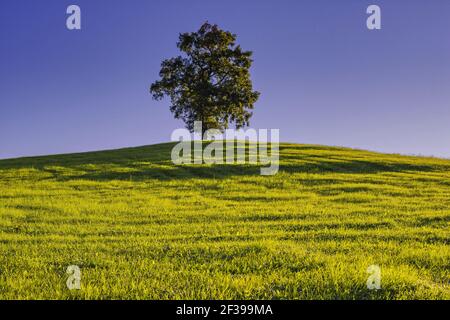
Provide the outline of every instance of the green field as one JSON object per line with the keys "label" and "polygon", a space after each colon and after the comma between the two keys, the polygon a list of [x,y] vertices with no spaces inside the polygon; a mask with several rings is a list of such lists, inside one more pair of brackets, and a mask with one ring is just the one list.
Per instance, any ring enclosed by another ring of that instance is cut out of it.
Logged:
{"label": "green field", "polygon": [[[280,172],[273,176],[261,176],[257,165],[173,165],[170,160],[171,143],[150,146],[89,153],[17,159],[0,161],[0,298],[5,299],[450,299],[450,160],[382,154],[357,150],[310,145],[280,144]],[[68,290],[66,269],[70,265],[78,265],[82,271],[81,290]],[[367,290],[368,265],[380,265],[382,273],[381,290]]]}

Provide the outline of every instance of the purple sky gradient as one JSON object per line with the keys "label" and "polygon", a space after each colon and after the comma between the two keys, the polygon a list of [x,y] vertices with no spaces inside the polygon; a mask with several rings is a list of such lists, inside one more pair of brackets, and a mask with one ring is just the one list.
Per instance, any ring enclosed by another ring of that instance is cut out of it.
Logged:
{"label": "purple sky gradient", "polygon": [[[50,0],[46,1],[2,0],[0,4],[0,158],[75,152],[143,145],[169,141],[172,130],[183,126],[183,122],[174,120],[168,108],[169,101],[154,102],[148,91],[150,84],[157,79],[161,60],[179,54],[175,44],[180,32],[195,31],[206,20],[238,34],[238,41],[244,49],[255,51],[252,75],[255,89],[262,93],[251,122],[253,128],[280,128],[280,141],[346,146],[388,152],[450,157],[450,0],[380,1],[376,0],[242,1],[190,1]],[[66,9],[69,4],[78,4],[82,11],[82,31],[70,31],[65,28]],[[366,7],[376,3],[382,8],[382,31],[369,31],[366,27]]]}

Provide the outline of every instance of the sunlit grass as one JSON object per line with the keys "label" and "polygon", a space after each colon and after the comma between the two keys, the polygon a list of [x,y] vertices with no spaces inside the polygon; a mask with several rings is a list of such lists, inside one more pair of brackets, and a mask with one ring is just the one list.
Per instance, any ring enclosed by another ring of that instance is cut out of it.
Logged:
{"label": "sunlit grass", "polygon": [[[356,150],[307,145],[280,144],[280,172],[274,176],[260,176],[258,165],[192,165],[174,166],[170,160],[171,143],[152,146],[91,153],[5,160],[0,161],[0,298],[7,299],[303,299],[450,299],[450,160],[380,154]],[[79,265],[82,273],[81,290],[67,290],[65,269],[70,265]],[[381,290],[367,290],[367,267],[373,264],[380,265],[382,272]]]}

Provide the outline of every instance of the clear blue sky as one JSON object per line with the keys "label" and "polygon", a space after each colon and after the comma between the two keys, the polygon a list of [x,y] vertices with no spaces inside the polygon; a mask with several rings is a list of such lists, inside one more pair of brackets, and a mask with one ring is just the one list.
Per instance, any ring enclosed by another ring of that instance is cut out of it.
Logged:
{"label": "clear blue sky", "polygon": [[[174,120],[168,108],[169,101],[154,102],[148,92],[149,85],[157,79],[161,60],[178,54],[176,44],[179,32],[195,31],[207,20],[235,33],[243,48],[254,52],[252,75],[255,89],[261,92],[251,124],[256,128],[279,128],[282,141],[348,146],[380,151],[450,157],[450,0],[377,1],[351,0],[268,1],[260,0],[194,1],[50,0],[46,1],[2,0],[0,4],[0,158],[84,151],[142,145],[169,141],[172,130],[183,126],[182,122]],[[78,4],[82,11],[82,31],[70,31],[65,28],[66,9],[69,4]],[[382,31],[369,31],[366,27],[366,9],[369,4],[378,4],[382,10]]]}

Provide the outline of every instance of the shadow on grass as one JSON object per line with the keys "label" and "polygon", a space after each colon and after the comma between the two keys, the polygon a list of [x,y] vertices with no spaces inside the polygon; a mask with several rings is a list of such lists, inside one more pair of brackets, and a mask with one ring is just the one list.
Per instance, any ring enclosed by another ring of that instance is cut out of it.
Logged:
{"label": "shadow on grass", "polygon": [[[222,179],[234,176],[251,176],[260,175],[260,168],[269,165],[231,164],[204,165],[172,165],[170,158],[171,151],[175,143],[167,143],[149,146],[96,152],[3,160],[0,161],[0,170],[11,169],[35,169],[52,174],[54,179],[63,181],[74,180],[89,180],[96,181],[123,180],[142,181],[150,179],[165,180],[198,179]],[[397,160],[395,162],[377,161],[375,156],[373,160],[348,159],[348,151],[345,157],[339,154],[340,148],[324,147],[316,147],[296,145],[280,145],[280,161],[279,172],[291,174],[298,173],[320,173],[365,174],[375,174],[385,172],[427,172],[449,170],[449,166],[417,165]],[[302,154],[304,150],[313,150],[336,151],[332,159],[322,156]],[[298,152],[297,157],[292,155],[293,150]],[[289,154],[282,152],[288,149]]]}

